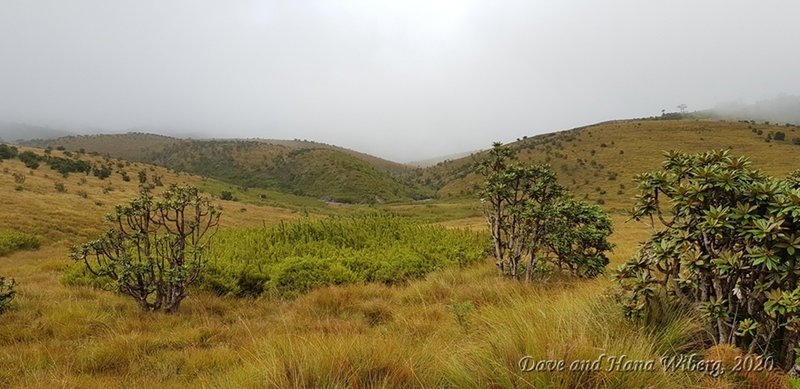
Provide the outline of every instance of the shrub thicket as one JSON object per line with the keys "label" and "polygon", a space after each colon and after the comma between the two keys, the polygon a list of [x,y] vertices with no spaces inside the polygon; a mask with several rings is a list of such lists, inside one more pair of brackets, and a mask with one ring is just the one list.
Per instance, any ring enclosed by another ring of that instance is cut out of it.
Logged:
{"label": "shrub thicket", "polygon": [[473,232],[423,224],[394,215],[378,213],[320,219],[304,219],[271,227],[221,231],[215,238],[208,270],[202,277],[200,286],[222,295],[254,296],[265,293],[273,295],[290,297],[316,287],[339,284],[378,282],[388,284],[402,283],[446,266],[463,266],[483,259],[486,247],[485,235]]}
{"label": "shrub thicket", "polygon": [[40,165],[40,161],[43,159],[35,153],[31,151],[23,151],[17,155],[18,159],[23,162],[26,167],[30,169],[37,169]]}

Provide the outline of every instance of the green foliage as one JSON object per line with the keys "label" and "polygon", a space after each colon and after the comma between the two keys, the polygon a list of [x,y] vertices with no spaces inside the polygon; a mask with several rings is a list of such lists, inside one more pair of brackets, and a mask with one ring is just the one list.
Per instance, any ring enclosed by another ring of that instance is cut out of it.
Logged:
{"label": "green foliage", "polygon": [[228,191],[222,191],[220,194],[220,199],[230,201],[234,200],[234,196],[233,196],[232,192]]}
{"label": "green foliage", "polygon": [[107,178],[110,177],[110,176],[112,172],[111,168],[107,166],[101,165],[102,166],[97,166],[93,167],[92,172],[94,176],[102,180]]}
{"label": "green foliage", "polygon": [[748,351],[771,355],[789,367],[794,361],[794,349],[800,340],[800,292],[798,260],[800,256],[800,172],[783,179],[769,177],[752,168],[749,159],[732,157],[728,151],[714,151],[695,155],[667,152],[663,170],[638,175],[639,192],[633,212],[635,220],[658,220],[661,226],[630,260],[618,269],[617,278],[624,291],[627,315],[639,318],[647,312],[655,295],[664,292],[673,299],[700,308],[718,343],[737,345]]}
{"label": "green foliage", "polygon": [[19,150],[15,147],[4,144],[0,144],[0,160],[7,159],[11,159],[17,157],[18,151]]}
{"label": "green foliage", "polygon": [[16,294],[15,287],[15,281],[12,279],[7,281],[4,277],[0,276],[0,313],[5,312],[9,307]]}
{"label": "green foliage", "polygon": [[26,167],[30,169],[37,169],[40,165],[40,161],[43,159],[35,153],[31,151],[23,151],[17,155],[19,160],[23,162]]}
{"label": "green foliage", "polygon": [[[568,269],[572,275],[590,277],[600,275],[609,261],[604,253],[612,248],[607,239],[612,231],[610,219],[600,208],[573,199],[567,190],[558,184],[557,178],[548,165],[522,165],[511,160],[515,155],[513,150],[499,143],[495,143],[487,158],[478,164],[477,169],[485,178],[481,195],[481,200],[492,238],[496,267],[501,274],[517,278],[524,274],[526,280],[530,281],[535,272],[547,262],[559,268]],[[520,262],[527,257],[527,265]]]}
{"label": "green foliage", "polygon": [[614,248],[607,239],[613,231],[610,217],[599,207],[585,202],[572,199],[562,199],[555,206],[547,236],[546,242],[560,267],[566,267],[572,275],[579,276],[595,277],[603,273],[609,262],[606,252]]}
{"label": "green foliage", "polygon": [[12,230],[0,230],[0,257],[19,250],[31,250],[38,249],[41,244],[40,238],[34,235]]}
{"label": "green foliage", "polygon": [[83,160],[62,158],[58,157],[48,156],[44,161],[54,170],[62,174],[75,172],[88,174],[91,170],[91,164]]}
{"label": "green foliage", "polygon": [[773,138],[774,140],[783,141],[785,140],[786,135],[785,133],[781,131],[778,131],[774,133]]}
{"label": "green foliage", "polygon": [[116,290],[137,300],[143,310],[151,311],[162,310],[168,313],[177,311],[182,300],[187,294],[186,288],[198,278],[206,264],[210,239],[216,230],[221,212],[206,199],[201,197],[196,188],[173,186],[157,200],[145,189],[128,204],[116,206],[114,213],[106,216],[112,227],[98,239],[74,248],[70,255],[73,260],[80,261],[92,275],[110,280]]}
{"label": "green foliage", "polygon": [[152,153],[145,161],[247,187],[277,189],[298,195],[311,196],[325,200],[346,203],[375,203],[431,197],[432,192],[411,184],[400,179],[358,157],[339,150],[327,148],[305,148],[295,149],[251,141],[186,141],[172,144]]}
{"label": "green foliage", "polygon": [[327,285],[375,282],[394,284],[421,277],[436,269],[476,262],[482,259],[485,251],[485,236],[474,232],[421,224],[395,215],[380,213],[367,213],[358,215],[320,219],[304,219],[272,227],[222,231],[216,237],[208,272],[201,278],[201,287],[223,295],[253,296],[265,293],[290,297],[314,288]]}

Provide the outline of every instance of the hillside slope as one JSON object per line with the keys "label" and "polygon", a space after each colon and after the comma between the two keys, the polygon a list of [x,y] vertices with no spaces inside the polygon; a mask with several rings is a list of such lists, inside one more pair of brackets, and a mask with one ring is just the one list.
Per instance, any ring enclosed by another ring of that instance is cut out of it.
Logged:
{"label": "hillside slope", "polygon": [[245,187],[270,188],[300,195],[311,196],[330,201],[353,203],[374,203],[418,199],[432,196],[432,191],[400,179],[398,175],[411,171],[410,167],[358,152],[320,143],[296,140],[290,141],[266,140],[188,140],[150,134],[130,133],[114,135],[75,136],[27,143],[39,147],[63,147],[68,150],[82,150],[129,160],[155,164],[177,170],[214,178]]}
{"label": "hillside slope", "polygon": [[[275,203],[276,198],[270,193],[268,200],[245,203],[218,199],[219,188],[224,188],[224,184],[197,176],[168,170],[163,167],[54,150],[46,154],[44,150],[20,146],[19,152],[30,152],[42,158],[50,157],[88,163],[92,168],[92,172],[59,172],[44,161],[35,168],[28,167],[17,158],[0,159],[0,196],[3,200],[3,205],[0,209],[0,228],[11,228],[40,236],[48,243],[62,243],[68,246],[97,235],[106,225],[103,220],[104,215],[114,210],[115,206],[136,197],[139,191],[140,176],[154,187],[153,192],[157,194],[173,184],[198,186],[207,196],[214,196],[214,202],[223,208],[222,225],[226,227],[261,225],[300,216],[302,212]],[[110,173],[106,176],[97,176],[95,172],[106,167]],[[321,203],[319,209],[324,210],[325,205]]]}
{"label": "hillside slope", "polygon": [[[607,122],[570,130],[521,139],[509,144],[517,149],[519,159],[526,162],[549,163],[559,175],[560,182],[579,196],[604,204],[611,209],[629,208],[635,192],[633,178],[637,174],[658,168],[663,160],[662,155],[664,151],[702,152],[712,149],[731,149],[732,154],[750,157],[755,167],[774,175],[785,174],[800,167],[800,139],[800,127],[711,120],[631,120]],[[481,180],[471,170],[474,163],[482,154],[440,163],[417,174],[414,180],[437,188],[439,197],[473,196]],[[784,133],[784,140],[771,139],[770,133]]]}

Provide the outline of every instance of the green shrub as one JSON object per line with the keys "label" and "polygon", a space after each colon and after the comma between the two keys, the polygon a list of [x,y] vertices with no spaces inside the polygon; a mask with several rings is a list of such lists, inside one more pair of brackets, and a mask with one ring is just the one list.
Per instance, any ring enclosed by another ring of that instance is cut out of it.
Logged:
{"label": "green shrub", "polygon": [[107,166],[96,166],[92,168],[93,175],[102,180],[107,178],[111,176],[112,170]]}
{"label": "green shrub", "polygon": [[0,230],[0,256],[4,256],[19,250],[31,250],[40,248],[41,242],[37,236],[17,231],[9,230]]}
{"label": "green shrub", "polygon": [[786,135],[785,133],[781,131],[778,131],[774,133],[773,138],[774,140],[783,141],[785,140]]}
{"label": "green shrub", "polygon": [[0,144],[0,160],[7,159],[11,159],[16,157],[18,153],[18,151],[16,147],[7,145],[5,144]]}
{"label": "green shrub", "polygon": [[222,191],[220,194],[220,199],[229,201],[234,200],[234,196],[233,196],[232,192],[228,191]]}
{"label": "green shrub", "polygon": [[49,156],[43,161],[54,170],[62,174],[73,173],[84,173],[88,174],[91,170],[91,166],[88,162],[80,160],[63,158]]}
{"label": "green shrub", "polygon": [[97,276],[88,271],[84,265],[79,263],[72,263],[64,270],[64,274],[61,276],[60,281],[64,286],[89,286],[99,289],[110,290],[114,290],[113,280],[107,277]]}
{"label": "green shrub", "polygon": [[376,282],[391,284],[401,283],[423,276],[431,271],[448,266],[462,266],[482,260],[486,246],[486,236],[478,233],[423,224],[391,214],[369,213],[323,219],[304,219],[271,227],[219,231],[215,239],[208,271],[199,281],[200,287],[221,295],[256,296],[265,293],[290,297],[320,286],[342,284]]}
{"label": "green shrub", "polygon": [[659,220],[661,224],[635,256],[618,269],[617,278],[624,291],[627,316],[635,318],[646,316],[651,309],[654,296],[663,294],[676,302],[699,308],[717,342],[772,356],[787,370],[794,365],[800,340],[800,281],[796,275],[800,240],[800,171],[785,178],[770,177],[753,168],[746,157],[732,157],[726,149],[699,154],[668,152],[662,170],[643,174],[637,177],[639,191],[633,213],[634,220]]}
{"label": "green shrub", "polygon": [[118,205],[113,213],[105,216],[111,227],[95,240],[73,247],[69,258],[83,263],[88,271],[94,275],[111,279],[116,290],[135,299],[144,311],[176,312],[187,293],[187,287],[197,280],[205,267],[208,259],[208,245],[217,228],[221,214],[219,209],[206,198],[202,197],[198,189],[190,186],[173,186],[157,198],[145,190],[127,204]]}
{"label": "green shrub", "polygon": [[27,168],[36,170],[40,166],[40,162],[41,158],[36,154],[30,151],[25,151],[18,154],[18,159],[24,163]]}
{"label": "green shrub", "polygon": [[320,286],[345,284],[354,282],[356,278],[352,272],[339,262],[326,258],[290,258],[281,262],[275,269],[269,286],[282,296],[292,296]]}

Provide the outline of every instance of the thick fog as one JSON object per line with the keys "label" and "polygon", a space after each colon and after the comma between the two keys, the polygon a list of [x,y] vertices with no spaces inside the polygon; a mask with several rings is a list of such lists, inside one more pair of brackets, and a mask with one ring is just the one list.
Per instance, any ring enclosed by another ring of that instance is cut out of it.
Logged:
{"label": "thick fog", "polygon": [[506,140],[616,118],[651,116],[685,103],[690,110],[710,108],[725,102],[749,103],[783,94],[800,95],[800,1],[516,1],[512,0],[284,1],[0,0],[0,121],[63,128],[78,132],[141,130],[197,136],[308,139],[341,145],[403,162],[487,147],[493,140]]}

